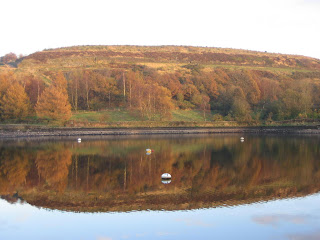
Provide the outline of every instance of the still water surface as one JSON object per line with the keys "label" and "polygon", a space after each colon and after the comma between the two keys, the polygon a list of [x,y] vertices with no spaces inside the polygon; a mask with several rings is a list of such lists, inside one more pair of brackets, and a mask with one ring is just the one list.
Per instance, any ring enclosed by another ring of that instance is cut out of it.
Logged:
{"label": "still water surface", "polygon": [[[0,141],[0,239],[93,239],[97,240],[124,239],[320,239],[320,147],[320,138],[316,136],[263,136],[247,135],[242,143],[239,135],[212,135],[180,136],[94,138],[84,137],[80,143],[74,138],[8,141]],[[162,183],[161,174],[165,172],[171,173],[172,177],[170,184]],[[145,152],[147,148],[153,149],[150,155]]]}

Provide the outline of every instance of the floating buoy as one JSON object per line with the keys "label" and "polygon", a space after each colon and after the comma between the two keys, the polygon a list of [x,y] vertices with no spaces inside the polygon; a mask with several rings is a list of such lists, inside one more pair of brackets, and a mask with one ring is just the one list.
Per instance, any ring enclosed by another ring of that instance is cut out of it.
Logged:
{"label": "floating buoy", "polygon": [[168,184],[171,183],[171,179],[162,179],[162,183],[164,184]]}
{"label": "floating buoy", "polygon": [[81,138],[78,138],[78,142],[80,143],[81,142]]}
{"label": "floating buoy", "polygon": [[240,142],[244,142],[244,139],[241,139]]}
{"label": "floating buoy", "polygon": [[171,179],[171,174],[167,173],[163,173],[161,176],[162,179]]}
{"label": "floating buoy", "polygon": [[146,152],[151,152],[151,149],[146,149]]}
{"label": "floating buoy", "polygon": [[151,152],[146,152],[146,155],[151,155]]}
{"label": "floating buoy", "polygon": [[244,137],[241,137],[240,140],[244,140]]}

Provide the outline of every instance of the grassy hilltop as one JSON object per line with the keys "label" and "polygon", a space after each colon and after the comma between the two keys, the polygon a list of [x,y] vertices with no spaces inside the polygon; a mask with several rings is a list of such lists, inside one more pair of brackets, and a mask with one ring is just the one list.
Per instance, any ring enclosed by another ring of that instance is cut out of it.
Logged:
{"label": "grassy hilltop", "polygon": [[[33,119],[36,114],[36,105],[43,91],[51,86],[55,86],[57,75],[62,73],[67,82],[64,86],[73,112],[71,118],[74,122],[83,123],[91,122],[148,121],[206,121],[232,121],[252,123],[261,123],[297,119],[318,119],[319,115],[318,110],[320,103],[320,60],[308,57],[242,50],[217,48],[178,46],[75,46],[56,49],[50,49],[35,53],[0,66],[0,76],[8,82],[17,82],[24,87],[31,106],[26,117],[15,117],[5,109],[4,101],[0,101],[1,117],[3,121],[11,121],[18,118],[22,121]],[[0,86],[1,99],[3,99],[10,84],[6,86]]]}
{"label": "grassy hilltop", "polygon": [[24,58],[18,67],[27,68],[58,70],[66,70],[72,68],[79,68],[98,69],[102,68],[125,69],[127,70],[136,65],[150,67],[162,73],[185,71],[185,64],[197,64],[202,66],[204,71],[209,71],[216,67],[260,69],[274,71],[320,71],[320,60],[301,56],[277,54],[250,51],[218,48],[171,46],[80,46],[46,50],[32,54]]}

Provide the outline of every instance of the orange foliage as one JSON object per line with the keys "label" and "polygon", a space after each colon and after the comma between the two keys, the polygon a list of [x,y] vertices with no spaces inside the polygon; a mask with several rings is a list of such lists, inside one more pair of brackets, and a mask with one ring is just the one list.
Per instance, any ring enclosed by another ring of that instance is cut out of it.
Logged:
{"label": "orange foliage", "polygon": [[38,152],[36,159],[36,164],[40,177],[44,178],[47,184],[54,189],[60,192],[64,190],[67,185],[67,179],[69,171],[69,167],[71,164],[71,153],[69,149],[62,148],[58,150],[56,149],[50,149]]}
{"label": "orange foliage", "polygon": [[68,120],[71,116],[71,106],[68,100],[68,95],[60,89],[56,87],[52,86],[48,88],[44,90],[44,91],[40,97],[39,101],[36,106],[36,112],[38,117],[43,118],[47,118],[55,120],[62,121]]}
{"label": "orange foliage", "polygon": [[30,109],[30,102],[28,97],[24,89],[20,84],[16,83],[15,83],[8,88],[0,102],[1,118],[4,119],[17,119],[21,120],[25,118],[28,114]]}

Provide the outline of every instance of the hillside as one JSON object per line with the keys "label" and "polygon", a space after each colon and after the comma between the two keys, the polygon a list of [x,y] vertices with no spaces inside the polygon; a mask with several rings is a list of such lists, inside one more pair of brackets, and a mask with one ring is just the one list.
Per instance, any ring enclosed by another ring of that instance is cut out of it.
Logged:
{"label": "hillside", "polygon": [[30,66],[39,68],[48,67],[59,69],[64,68],[62,69],[81,67],[86,64],[85,68],[99,68],[104,66],[112,68],[127,68],[134,64],[138,65],[141,64],[164,71],[181,70],[185,64],[199,64],[208,69],[219,66],[241,66],[267,68],[294,68],[298,70],[320,71],[320,60],[307,57],[291,55],[275,54],[242,50],[215,48],[193,47],[165,46],[154,47],[142,46],[81,46],[79,47],[73,47],[47,50],[29,55],[23,60],[19,67],[26,67]]}
{"label": "hillside", "polygon": [[[126,109],[135,116],[135,120],[172,120],[172,110],[195,110],[200,111],[204,121],[210,120],[263,121],[271,121],[300,118],[319,118],[318,109],[320,105],[320,60],[308,57],[242,50],[217,48],[178,46],[75,46],[64,48],[44,50],[19,59],[0,66],[0,73],[6,81],[17,81],[23,86],[30,100],[31,108],[31,116],[43,90],[53,85],[58,73],[62,73],[67,82],[65,86],[71,106],[73,110],[99,111],[103,110]],[[0,93],[5,94],[6,87],[0,86]],[[8,117],[2,115],[2,119],[13,119],[12,114]]]}

